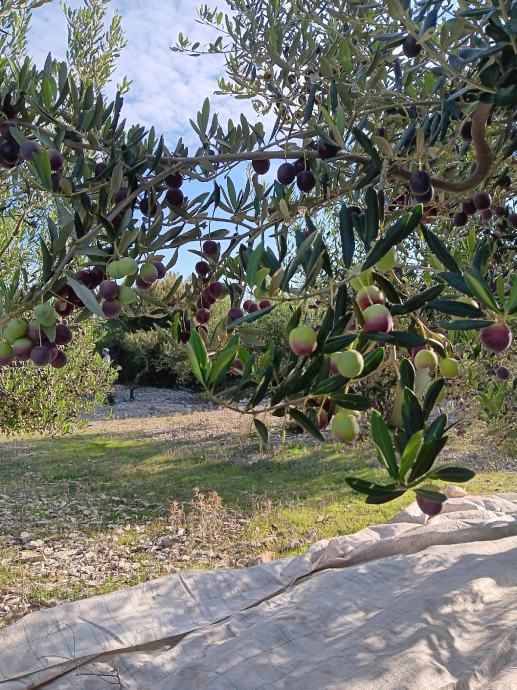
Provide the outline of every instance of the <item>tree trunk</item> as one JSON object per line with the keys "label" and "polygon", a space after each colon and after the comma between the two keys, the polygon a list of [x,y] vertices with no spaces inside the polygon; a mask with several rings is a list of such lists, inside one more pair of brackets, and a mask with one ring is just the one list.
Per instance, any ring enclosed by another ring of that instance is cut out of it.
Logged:
{"label": "tree trunk", "polygon": [[135,400],[134,393],[136,388],[139,387],[139,383],[141,379],[149,370],[149,362],[146,360],[145,366],[136,376],[130,388],[130,393],[129,398],[130,402]]}

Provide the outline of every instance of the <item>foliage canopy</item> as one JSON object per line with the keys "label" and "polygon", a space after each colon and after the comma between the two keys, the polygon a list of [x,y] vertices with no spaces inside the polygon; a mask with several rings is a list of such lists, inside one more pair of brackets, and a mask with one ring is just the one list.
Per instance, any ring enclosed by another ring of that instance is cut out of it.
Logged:
{"label": "foliage canopy", "polygon": [[[340,0],[228,0],[229,13],[201,7],[199,19],[213,28],[215,40],[205,48],[181,35],[174,49],[199,57],[207,53],[224,53],[227,73],[219,80],[219,90],[253,102],[258,117],[273,112],[276,121],[269,130],[259,121],[220,122],[207,98],[191,124],[200,144],[191,152],[182,141],[166,142],[152,129],[125,126],[121,93],[110,103],[92,78],[77,79],[75,68],[48,58],[42,70],[21,54],[13,57],[3,74],[0,91],[3,114],[2,177],[16,208],[23,208],[29,197],[53,206],[45,225],[38,222],[39,260],[12,270],[1,291],[0,323],[8,337],[13,319],[36,319],[51,342],[56,318],[53,305],[77,323],[88,317],[161,313],[174,298],[182,281],[175,282],[161,306],[147,287],[174,265],[180,248],[187,245],[201,258],[190,281],[183,284],[181,306],[173,306],[171,337],[186,344],[193,372],[214,399],[253,417],[259,435],[267,442],[266,412],[292,419],[317,439],[333,414],[336,428],[356,429],[345,411],[364,412],[375,403],[360,393],[360,380],[394,368],[398,378],[390,414],[371,413],[371,433],[390,483],[381,486],[350,478],[351,485],[374,502],[388,501],[411,488],[433,503],[444,496],[421,485],[433,479],[466,480],[470,471],[432,467],[447,440],[447,417],[430,415],[445,386],[445,361],[454,355],[449,332],[479,330],[482,344],[492,353],[508,351],[517,314],[515,181],[513,157],[517,146],[517,6],[511,2],[421,2],[353,3]],[[293,305],[287,330],[293,352],[287,356],[271,342],[260,320],[281,304]],[[361,373],[347,376],[333,370],[332,354],[352,348],[361,356]],[[207,337],[211,303],[225,295],[233,307]],[[313,305],[325,309],[318,330],[305,331],[307,310]],[[329,248],[320,229],[325,217],[335,219],[336,243]],[[106,276],[121,281],[107,299],[97,289]],[[245,162],[253,164],[242,188],[233,181]],[[426,367],[417,366],[413,348],[427,348]],[[271,161],[283,162],[275,181],[266,176]],[[222,395],[217,386],[230,371],[236,377]],[[189,196],[190,181],[206,184],[205,192]],[[6,364],[12,359],[7,336],[3,354]],[[249,349],[261,342],[261,354]]]}

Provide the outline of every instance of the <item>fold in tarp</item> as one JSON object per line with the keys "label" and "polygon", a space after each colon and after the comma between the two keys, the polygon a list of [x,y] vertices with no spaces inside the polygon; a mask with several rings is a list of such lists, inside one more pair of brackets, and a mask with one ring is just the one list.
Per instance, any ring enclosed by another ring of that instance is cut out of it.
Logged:
{"label": "fold in tarp", "polygon": [[328,689],[381,690],[517,690],[517,494],[492,494],[448,499],[442,513],[427,522],[414,503],[389,523],[365,529],[355,534],[317,542],[304,555],[239,570],[199,571],[179,573],[128,589],[32,613],[0,633],[0,690],[43,688],[51,690],[237,690],[313,690]]}

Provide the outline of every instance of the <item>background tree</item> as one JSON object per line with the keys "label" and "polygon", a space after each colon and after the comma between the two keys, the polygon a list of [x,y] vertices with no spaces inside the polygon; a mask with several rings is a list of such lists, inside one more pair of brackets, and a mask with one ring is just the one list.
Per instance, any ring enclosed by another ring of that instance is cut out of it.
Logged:
{"label": "background tree", "polygon": [[[10,185],[2,184],[0,188],[0,207],[2,211],[0,218],[0,278],[7,280],[14,275],[21,263],[29,262],[32,247],[37,240],[36,223],[33,212],[37,215],[38,206],[26,201],[34,198],[33,194],[21,195],[20,190],[14,190]],[[46,3],[38,1],[29,3],[23,2],[5,2],[0,10],[2,29],[0,33],[0,70],[5,75],[12,75],[12,66],[26,53],[28,32],[30,25],[31,11]]]}
{"label": "background tree", "polygon": [[107,347],[114,362],[119,368],[119,382],[130,385],[131,400],[138,385],[149,385],[161,387],[171,387],[177,385],[195,385],[196,381],[193,375],[186,356],[184,346],[171,336],[170,330],[175,309],[188,307],[180,277],[170,271],[163,280],[157,281],[149,288],[146,306],[141,306],[136,313],[127,309],[125,314],[121,318],[104,321],[98,344],[99,348]]}
{"label": "background tree", "polygon": [[[92,85],[96,91],[101,91],[109,82],[115,69],[118,58],[127,44],[124,35],[120,13],[115,12],[106,30],[107,14],[110,4],[110,0],[85,0],[84,6],[73,9],[69,4],[63,3],[63,8],[66,18],[68,29],[68,42],[67,61],[77,78],[87,85]],[[130,82],[124,77],[122,84],[118,86],[119,92],[124,93],[129,89]]]}
{"label": "background tree", "polygon": [[[125,309],[153,304],[148,288],[176,263],[179,247],[190,243],[201,258],[184,292],[192,308],[173,311],[172,334],[186,345],[194,374],[215,400],[252,417],[262,440],[267,441],[266,413],[292,419],[315,437],[330,419],[337,439],[350,442],[359,432],[358,416],[375,403],[361,393],[361,381],[391,370],[397,377],[391,412],[372,411],[370,426],[380,461],[391,479],[383,486],[351,478],[350,484],[374,502],[384,502],[415,488],[425,510],[438,511],[445,496],[422,485],[435,478],[462,481],[473,475],[468,470],[432,467],[446,442],[447,418],[442,414],[431,421],[430,413],[458,368],[448,332],[478,329],[482,345],[493,354],[508,351],[517,314],[517,282],[512,272],[516,239],[512,159],[517,143],[514,112],[517,104],[515,10],[510,3],[433,3],[413,8],[396,0],[380,7],[329,0],[316,8],[311,1],[232,0],[232,16],[203,7],[199,18],[220,34],[206,51],[182,35],[176,48],[194,54],[222,52],[226,57],[226,76],[219,81],[221,91],[252,100],[257,112],[277,114],[272,132],[244,118],[222,125],[206,100],[192,125],[201,143],[192,154],[181,141],[169,146],[142,127],[125,128],[120,94],[111,104],[87,82],[79,83],[68,66],[48,59],[42,72],[24,63],[0,86],[4,113],[2,161],[9,174],[56,205],[57,222],[41,233],[41,279],[30,283],[21,276],[3,293],[3,363],[16,358],[15,340],[26,336],[26,318],[33,318],[51,343],[58,314],[81,320],[93,313],[114,319]],[[254,324],[282,304],[290,305],[291,317],[286,329],[292,353],[287,358]],[[333,262],[318,226],[322,212],[338,204],[340,256]],[[231,304],[228,314],[208,332],[214,302],[225,297]],[[307,310],[318,299],[326,310],[317,330],[308,323]],[[251,175],[239,191],[231,173],[245,161],[251,162]],[[38,364],[47,364],[49,345],[35,341],[29,356]],[[187,187],[190,180],[206,183],[208,191],[190,199]],[[282,162],[273,185],[262,180],[274,159]],[[221,395],[218,384],[232,371],[235,383]],[[260,357],[249,351],[249,343],[263,342]],[[235,228],[214,230],[221,221]],[[292,238],[297,251],[287,252]]]}
{"label": "background tree", "polygon": [[[73,9],[64,3],[63,8],[68,27],[68,45],[67,56],[76,77],[99,91],[107,85],[113,72],[117,58],[125,45],[120,16],[115,13],[106,32],[104,28],[110,0],[88,0],[83,7]],[[5,276],[13,273],[14,263],[29,265],[31,272],[39,269],[39,254],[38,245],[39,227],[50,219],[56,223],[56,210],[54,204],[37,190],[28,189],[20,177],[14,174],[4,177],[5,182],[0,191],[3,211],[0,223],[0,270]],[[0,38],[0,64],[6,81],[13,78],[13,66],[19,63],[20,57],[26,54],[28,33],[30,26],[31,12],[47,2],[39,0],[31,3],[8,3],[2,18],[2,32]],[[129,85],[124,77],[123,87],[126,91]],[[3,105],[9,109],[14,107],[10,102]]]}
{"label": "background tree", "polygon": [[[94,410],[96,406],[103,403],[116,375],[110,368],[100,364],[94,353],[94,330],[83,326],[75,331],[74,346],[68,352],[68,368],[65,372],[60,369],[50,372],[39,370],[30,362],[19,361],[17,367],[0,370],[0,429],[9,432],[66,433],[77,426],[81,414]],[[27,283],[41,279],[41,227],[56,228],[60,221],[60,208],[40,190],[31,190],[19,175],[6,173],[0,191],[2,210],[0,221],[0,276],[7,291],[11,288],[13,278]],[[119,15],[115,14],[106,33],[103,29],[109,4],[106,0],[85,2],[85,7],[72,10],[68,5],[63,6],[68,25],[68,58],[76,75],[99,90],[109,82],[117,56],[125,45]],[[8,3],[10,10],[2,19],[2,32],[0,36],[0,60],[6,79],[13,78],[13,67],[26,52],[31,12],[45,2],[24,3]],[[4,110],[15,107],[4,100]],[[81,349],[87,354],[80,359]],[[55,364],[63,364],[59,358]]]}

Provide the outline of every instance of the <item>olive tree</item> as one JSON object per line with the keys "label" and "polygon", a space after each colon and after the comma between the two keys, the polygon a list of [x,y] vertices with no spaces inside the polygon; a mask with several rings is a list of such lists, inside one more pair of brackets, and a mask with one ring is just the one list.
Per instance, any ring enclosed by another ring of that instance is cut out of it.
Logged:
{"label": "olive tree", "polygon": [[[4,433],[68,433],[81,424],[85,414],[102,404],[116,377],[116,371],[94,354],[95,338],[98,334],[94,323],[74,326],[74,342],[65,350],[58,350],[58,346],[68,344],[73,332],[64,323],[59,325],[53,338],[53,367],[39,368],[26,361],[34,343],[29,339],[18,339],[16,366],[0,368],[0,430]],[[1,218],[0,223],[0,279],[7,291],[19,280],[19,271],[37,273],[41,254],[40,244],[41,226],[56,221],[56,207],[53,198],[38,190],[17,185],[14,179],[9,178],[10,184],[4,184],[0,191]],[[76,76],[101,88],[107,84],[113,72],[116,57],[124,45],[119,15],[115,13],[106,32],[104,26],[109,0],[90,0],[85,6],[74,10],[64,4],[63,11],[68,27],[68,58]],[[12,3],[2,5],[2,32],[0,36],[0,50],[2,69],[8,71],[26,51],[28,33],[31,21],[31,11],[46,3],[37,1],[23,4],[20,9]],[[127,79],[120,88],[127,89]]]}
{"label": "olive tree", "polygon": [[[121,93],[110,103],[91,80],[77,80],[74,69],[49,57],[41,71],[20,55],[3,74],[0,90],[2,113],[0,156],[5,184],[21,195],[37,193],[54,205],[55,212],[40,236],[40,262],[20,269],[2,289],[0,362],[9,365],[23,354],[42,367],[52,363],[56,322],[65,317],[72,325],[92,315],[108,318],[153,312],[158,307],[148,288],[174,266],[181,246],[200,255],[194,273],[182,287],[190,307],[173,309],[171,336],[185,343],[195,376],[214,400],[252,417],[261,439],[268,440],[267,414],[293,420],[316,438],[329,422],[337,440],[352,442],[359,432],[359,418],[376,403],[361,393],[363,380],[395,372],[391,409],[371,412],[369,427],[389,483],[378,484],[350,477],[349,484],[374,503],[388,501],[414,488],[426,512],[437,513],[445,497],[428,483],[437,478],[461,482],[473,476],[470,470],[433,465],[447,441],[448,420],[444,413],[432,419],[431,412],[459,367],[448,334],[454,330],[477,330],[483,346],[496,355],[509,349],[517,313],[515,181],[511,161],[516,148],[517,9],[509,0],[497,2],[348,3],[343,0],[228,0],[228,12],[201,7],[198,18],[214,31],[214,41],[205,47],[181,34],[174,49],[199,58],[213,52],[224,56],[226,65],[218,91],[251,101],[258,118],[221,123],[207,98],[191,124],[199,143],[195,151],[138,126],[126,127]],[[270,342],[260,319],[286,303],[292,311],[286,330],[290,355]],[[223,297],[232,303],[227,315],[208,333],[212,304]],[[338,231],[334,247],[328,247],[318,226],[333,214]],[[189,195],[189,182],[205,184],[205,192]],[[237,185],[244,163],[250,164],[245,184]],[[272,160],[281,163],[272,182],[268,173]],[[317,325],[309,314],[314,305],[322,313]],[[221,392],[220,383],[230,372],[233,383]],[[259,119],[266,114],[275,123],[267,129]]]}

